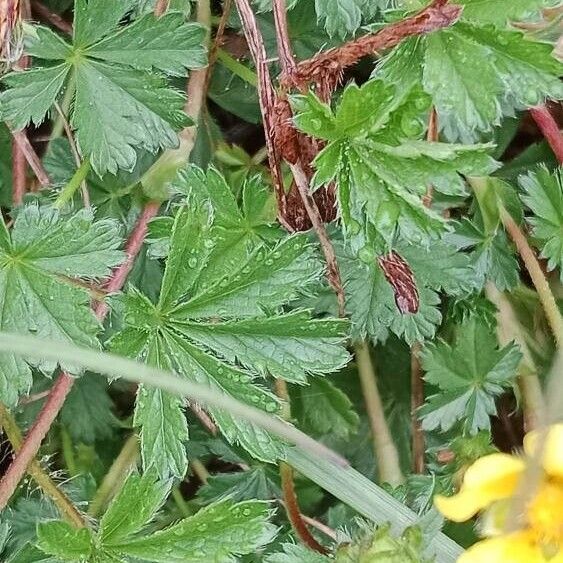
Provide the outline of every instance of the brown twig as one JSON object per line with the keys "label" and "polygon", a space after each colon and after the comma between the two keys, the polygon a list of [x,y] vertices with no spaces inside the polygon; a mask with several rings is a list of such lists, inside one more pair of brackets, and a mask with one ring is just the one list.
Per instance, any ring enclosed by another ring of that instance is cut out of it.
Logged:
{"label": "brown twig", "polygon": [[32,12],[36,14],[41,19],[46,21],[61,31],[70,35],[72,35],[73,30],[72,28],[72,24],[63,19],[61,16],[51,11],[47,6],[36,0],[32,0],[31,4]]}
{"label": "brown twig", "polygon": [[[73,385],[75,378],[63,371],[53,386],[44,405],[24,440],[22,446],[0,481],[0,511],[4,508],[20,482],[27,468],[38,452],[42,442],[62,407]],[[133,266],[134,260],[141,249],[148,227],[148,223],[156,214],[160,206],[158,202],[149,202],[145,206],[130,236],[125,249],[126,257],[123,263],[115,269],[109,280],[104,286],[108,292],[118,291],[123,285]],[[103,320],[108,312],[108,308],[105,302],[94,304],[94,311],[99,320]]]}
{"label": "brown twig", "polygon": [[50,180],[42,164],[40,159],[30,143],[28,138],[24,131],[12,131],[12,135],[15,142],[22,152],[31,168],[35,174],[41,186],[46,187],[50,186]]}
{"label": "brown twig", "polygon": [[285,74],[292,74],[296,69],[296,65],[290,43],[289,36],[287,18],[287,9],[285,0],[273,0],[273,9],[276,32],[277,44],[277,48],[282,71]]}
{"label": "brown twig", "polygon": [[560,164],[563,164],[563,135],[555,119],[546,106],[538,106],[536,107],[530,108],[529,112],[547,141]]}
{"label": "brown twig", "polygon": [[266,145],[268,152],[268,159],[278,207],[278,217],[282,225],[289,230],[293,230],[292,225],[286,221],[287,211],[287,202],[281,170],[281,159],[275,143],[274,111],[276,98],[269,71],[263,37],[260,31],[248,0],[235,0],[242,22],[246,39],[253,58],[255,62],[259,85],[258,90],[260,107],[264,125]]}
{"label": "brown twig", "polygon": [[[423,372],[420,361],[421,344],[417,342],[411,348],[411,417],[412,439],[412,465],[414,473],[424,473],[425,467],[424,459],[425,451],[425,439],[421,423],[418,416],[418,411],[424,403],[424,387]],[[437,142],[439,138],[438,127],[438,117],[435,107],[432,107],[430,113],[428,121],[427,142]],[[428,184],[426,193],[423,199],[423,204],[429,208],[432,203],[433,193],[434,187]]]}
{"label": "brown twig", "polygon": [[211,48],[209,52],[207,73],[206,80],[205,91],[207,93],[212,74],[212,69],[217,61],[219,49],[223,42],[223,38],[226,28],[228,20],[232,7],[233,0],[225,0],[223,6],[223,10],[215,35]]}
{"label": "brown twig", "polygon": [[27,161],[23,152],[14,139],[12,142],[12,203],[14,207],[21,205],[26,192],[27,176]]}
{"label": "brown twig", "polygon": [[343,75],[344,70],[355,64],[362,58],[375,52],[393,47],[408,37],[426,34],[450,26],[459,18],[462,11],[462,6],[448,5],[448,0],[434,0],[431,4],[413,16],[387,26],[376,33],[366,35],[335,48],[330,49],[298,64],[295,71],[283,76],[282,85],[288,89],[294,88],[301,89],[314,82],[321,91],[333,91]]}
{"label": "brown twig", "polygon": [[325,259],[327,266],[327,278],[337,297],[338,304],[339,316],[345,318],[345,296],[344,289],[334,248],[327,233],[317,206],[309,190],[309,184],[307,178],[299,164],[289,164],[303,202],[320,243]]}
{"label": "brown twig", "polygon": [[422,474],[425,470],[425,464],[424,460],[425,452],[425,439],[418,413],[419,408],[424,404],[424,386],[423,373],[420,361],[421,344],[418,342],[411,347],[411,417],[412,439],[412,463],[413,473]]}

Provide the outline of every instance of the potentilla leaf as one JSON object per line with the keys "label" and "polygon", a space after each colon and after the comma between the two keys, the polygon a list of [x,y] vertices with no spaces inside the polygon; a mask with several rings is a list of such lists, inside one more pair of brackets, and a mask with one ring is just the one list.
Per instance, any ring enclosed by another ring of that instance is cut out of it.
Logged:
{"label": "potentilla leaf", "polygon": [[438,428],[445,432],[461,419],[465,431],[474,434],[483,429],[490,429],[490,416],[496,414],[495,398],[512,385],[522,355],[513,343],[499,350],[493,331],[478,319],[473,319],[457,328],[455,340],[451,345],[443,341],[426,345],[422,357],[422,365],[426,372],[425,381],[440,388],[440,393],[431,396],[421,410],[423,426],[427,431]]}
{"label": "potentilla leaf", "polygon": [[0,94],[0,116],[18,130],[32,122],[39,125],[65,88],[77,88],[70,114],[70,122],[76,133],[77,143],[84,157],[89,157],[95,171],[100,175],[106,172],[116,173],[118,169],[132,170],[136,162],[136,149],[144,149],[153,153],[163,148],[174,147],[179,143],[176,131],[191,123],[183,111],[185,95],[169,86],[165,76],[184,76],[187,70],[205,65],[205,29],[200,25],[186,22],[183,13],[171,12],[160,18],[149,13],[121,28],[120,22],[133,6],[132,1],[114,2],[77,0],[75,5],[74,37],[71,45],[45,27],[37,27],[31,37],[29,51],[35,58],[61,63],[27,71],[8,74],[3,80],[8,88]]}
{"label": "potentilla leaf", "polygon": [[512,0],[508,3],[503,0],[456,0],[457,4],[464,6],[461,18],[467,21],[484,24],[489,23],[497,25],[502,28],[509,22],[521,21],[531,16],[536,16],[541,8],[549,6],[547,0]]}
{"label": "potentilla leaf", "polygon": [[98,536],[101,542],[109,545],[119,543],[130,536],[139,532],[152,521],[156,513],[161,507],[169,493],[172,481],[158,481],[155,472],[150,471],[140,475],[133,471],[127,478],[123,487],[111,502],[99,523]]}
{"label": "potentilla leaf", "polygon": [[[93,221],[92,212],[84,210],[70,216],[64,216],[52,208],[29,205],[19,210],[11,234],[7,230],[3,222],[0,226],[0,301],[2,313],[0,320],[1,329],[8,332],[32,333],[45,338],[65,341],[89,347],[98,347],[96,335],[100,327],[90,308],[90,299],[87,290],[70,282],[74,278],[103,279],[123,258],[123,253],[118,250],[121,240],[118,224],[111,220]],[[29,365],[19,358],[10,354],[2,354],[0,358],[0,398],[5,404],[14,405],[19,394],[27,390],[31,384],[31,373]],[[49,373],[56,367],[52,363],[39,361],[36,365],[45,373]],[[74,366],[63,366],[71,371]]]}
{"label": "potentilla leaf", "polygon": [[341,245],[336,245],[343,279],[346,287],[347,309],[352,319],[352,336],[356,339],[370,338],[375,342],[384,341],[391,332],[404,339],[410,344],[433,337],[443,317],[438,307],[440,300],[438,292],[443,291],[451,295],[463,295],[471,292],[477,287],[480,280],[478,273],[471,265],[469,256],[456,250],[456,247],[438,239],[431,242],[429,247],[399,242],[395,247],[395,251],[406,263],[412,271],[419,297],[419,306],[416,312],[401,312],[397,305],[392,286],[386,278],[375,253],[361,252],[362,260],[355,258],[352,253]]}
{"label": "potentilla leaf", "polygon": [[430,95],[438,113],[440,125],[449,140],[475,141],[482,131],[489,131],[498,124],[503,116],[511,116],[517,110],[540,104],[547,98],[563,99],[563,85],[559,79],[563,71],[563,65],[552,56],[552,45],[533,40],[519,31],[504,29],[505,20],[526,15],[538,2],[515,1],[497,10],[498,2],[484,3],[477,0],[466,0],[467,17],[448,28],[422,37],[408,39],[392,50],[376,70],[376,76],[395,84],[402,92],[420,86]]}
{"label": "potentilla leaf", "polygon": [[271,513],[266,502],[248,501],[236,504],[231,501],[224,501],[204,507],[195,515],[169,527],[149,535],[131,539],[108,546],[109,551],[157,563],[170,563],[222,561],[232,560],[234,556],[240,556],[253,553],[272,541],[277,532],[276,527],[268,522]]}
{"label": "potentilla leaf", "polygon": [[91,530],[86,527],[77,530],[77,529],[68,523],[63,521],[51,521],[49,522],[40,522],[37,526],[37,537],[38,541],[37,545],[41,551],[49,555],[55,556],[57,560],[68,561],[84,561],[88,559],[93,550],[93,535]]}
{"label": "potentilla leaf", "polygon": [[560,268],[560,276],[563,281],[563,169],[559,169],[552,173],[542,166],[538,171],[530,173],[526,176],[520,176],[519,182],[524,191],[522,199],[525,204],[531,211],[533,215],[527,219],[533,228],[532,232],[536,246],[541,249],[541,257],[548,259],[548,269],[552,270],[556,268]]}
{"label": "potentilla leaf", "polygon": [[519,266],[514,254],[514,250],[505,233],[500,226],[488,235],[484,226],[476,219],[472,221],[466,218],[456,225],[455,232],[446,235],[446,240],[457,248],[470,250],[470,259],[475,272],[476,289],[482,288],[487,280],[492,281],[500,291],[514,288],[519,280]]}
{"label": "potentilla leaf", "polygon": [[[215,245],[214,228],[222,229],[226,194],[215,193],[218,203],[194,196],[176,210],[170,235],[168,255],[159,301],[154,304],[133,289],[125,298],[125,328],[111,340],[113,350],[175,372],[200,383],[204,383],[265,411],[275,413],[279,408],[277,398],[257,382],[259,376],[271,375],[305,384],[309,374],[322,374],[340,369],[350,358],[343,344],[347,323],[333,319],[315,320],[304,310],[284,314],[282,307],[322,277],[320,262],[304,236],[289,236],[271,247],[257,240],[252,246],[246,245],[244,259],[236,246]],[[155,465],[161,475],[182,475],[185,469],[185,446],[187,431],[181,406],[174,396],[140,387],[134,422],[141,427],[142,456],[146,467]],[[211,409],[210,413],[229,442],[241,444],[252,456],[265,461],[272,461],[284,455],[284,446],[262,430],[219,409]],[[218,278],[208,273],[206,264],[218,259],[218,254],[229,265],[224,275]],[[236,260],[229,256],[231,247]]]}
{"label": "potentilla leaf", "polygon": [[[44,553],[65,561],[124,561],[130,558],[155,563],[173,563],[219,561],[232,561],[234,557],[253,553],[270,543],[277,533],[277,528],[268,521],[272,513],[267,503],[258,501],[235,502],[226,500],[211,504],[195,514],[168,527],[154,531],[148,528],[170,491],[171,480],[159,481],[153,471],[140,475],[132,471],[101,519],[96,533],[89,527],[78,529],[61,520],[39,521],[37,525],[37,547]],[[30,561],[43,561],[39,558]]]}
{"label": "potentilla leaf", "polygon": [[346,87],[334,111],[311,94],[295,98],[296,125],[306,133],[325,139],[328,143],[315,160],[316,173],[313,184],[317,187],[335,180],[338,187],[338,201],[345,236],[355,250],[376,245],[382,250],[390,246],[397,235],[423,242],[444,230],[444,220],[423,205],[421,199],[429,185],[447,195],[462,195],[466,193],[465,185],[460,174],[482,174],[483,170],[494,171],[497,165],[487,152],[492,146],[483,144],[470,146],[427,142],[420,139],[424,130],[422,118],[429,108],[429,99],[419,88],[396,89],[392,86],[374,78],[361,87],[352,84]]}

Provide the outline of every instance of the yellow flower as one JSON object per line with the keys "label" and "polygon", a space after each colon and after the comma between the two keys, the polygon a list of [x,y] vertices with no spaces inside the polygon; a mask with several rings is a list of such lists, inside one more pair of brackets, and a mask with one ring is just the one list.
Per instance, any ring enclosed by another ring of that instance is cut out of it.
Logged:
{"label": "yellow flower", "polygon": [[[460,491],[453,497],[435,496],[435,506],[447,518],[456,522],[462,522],[483,511],[483,534],[489,538],[475,544],[460,557],[457,563],[472,563],[494,561],[501,563],[563,563],[563,423],[549,428],[542,462],[543,472],[538,490],[528,503],[522,519],[522,528],[516,532],[503,534],[502,530],[510,503],[525,469],[525,459],[508,454],[496,453],[480,458],[466,471]],[[524,438],[524,451],[527,456],[533,456],[537,448],[538,434],[530,433]]]}

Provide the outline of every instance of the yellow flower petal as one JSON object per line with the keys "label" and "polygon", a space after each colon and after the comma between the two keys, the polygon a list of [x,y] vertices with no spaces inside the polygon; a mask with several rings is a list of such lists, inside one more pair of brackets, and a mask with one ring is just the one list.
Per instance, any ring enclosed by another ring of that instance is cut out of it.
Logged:
{"label": "yellow flower petal", "polygon": [[453,521],[460,522],[467,520],[481,510],[489,506],[492,502],[506,498],[512,495],[518,483],[519,478],[524,468],[524,463],[521,459],[507,454],[495,453],[478,459],[466,472],[459,493],[451,497],[436,496],[434,500],[437,509],[447,518]]}
{"label": "yellow flower petal", "polygon": [[[563,478],[563,424],[556,424],[549,428],[546,440],[543,462],[544,469],[549,475]],[[539,432],[529,432],[524,439],[524,450],[528,456],[533,456],[537,448],[539,436]]]}
{"label": "yellow flower petal", "polygon": [[540,548],[532,542],[528,533],[524,532],[518,532],[516,533],[485,540],[477,543],[464,552],[458,559],[457,563],[486,563],[490,562],[507,563],[545,563],[546,560]]}

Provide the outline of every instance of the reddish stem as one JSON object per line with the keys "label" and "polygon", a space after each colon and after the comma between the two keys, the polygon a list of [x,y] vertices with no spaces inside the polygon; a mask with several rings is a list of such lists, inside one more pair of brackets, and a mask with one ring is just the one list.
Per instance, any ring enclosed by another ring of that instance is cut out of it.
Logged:
{"label": "reddish stem", "polygon": [[275,128],[274,121],[276,96],[272,85],[263,38],[256,21],[249,0],[235,0],[243,26],[245,35],[250,51],[255,62],[259,85],[258,90],[260,107],[264,125],[265,137],[269,163],[271,173],[278,206],[278,217],[283,226],[293,232],[292,226],[285,221],[287,202],[280,165],[280,157],[275,144]]}
{"label": "reddish stem", "polygon": [[[40,447],[42,442],[62,407],[66,398],[72,387],[75,379],[64,371],[59,377],[51,389],[44,405],[30,430],[26,436],[21,448],[14,458],[0,482],[0,511],[4,509],[24,475],[28,466],[34,459]],[[114,292],[122,288],[133,266],[135,258],[141,249],[148,227],[148,223],[158,212],[161,203],[148,201],[139,217],[125,247],[126,258],[122,264],[114,270],[111,277],[104,286],[107,291]],[[107,304],[98,302],[94,307],[94,311],[100,322],[104,319],[108,311]]]}
{"label": "reddish stem", "polygon": [[281,67],[284,74],[293,72],[296,68],[296,64],[293,55],[290,43],[287,19],[287,10],[285,0],[273,0],[273,10],[275,23],[277,42],[277,46]]}
{"label": "reddish stem", "polygon": [[12,146],[12,202],[14,207],[21,205],[26,191],[26,183],[27,161],[23,152],[13,139]]}
{"label": "reddish stem", "polygon": [[61,16],[53,12],[46,6],[40,2],[34,0],[31,4],[32,11],[41,19],[46,21],[61,31],[70,35],[72,35],[73,31],[72,24],[63,19]]}
{"label": "reddish stem", "polygon": [[555,119],[546,106],[539,106],[530,108],[530,114],[538,126],[543,135],[549,144],[559,163],[563,165],[563,136]]}
{"label": "reddish stem", "polygon": [[293,468],[284,462],[280,462],[280,471],[283,497],[287,515],[293,528],[301,541],[311,549],[322,554],[327,554],[327,550],[312,536],[303,520],[298,503],[293,480]]}
{"label": "reddish stem", "polygon": [[167,10],[169,5],[169,0],[157,0],[155,4],[154,11],[155,16],[159,17],[164,14]]}
{"label": "reddish stem", "polygon": [[424,456],[425,452],[425,439],[418,413],[418,409],[424,404],[423,374],[420,360],[421,344],[417,342],[411,347],[411,413],[412,435],[412,461],[413,473],[423,474],[425,470]]}
{"label": "reddish stem", "polygon": [[27,136],[24,131],[12,131],[12,135],[15,142],[20,151],[22,152],[26,160],[35,174],[41,185],[41,186],[46,187],[50,185],[50,180],[37,154],[33,148]]}
{"label": "reddish stem", "polygon": [[282,83],[286,88],[295,87],[300,90],[309,83],[314,82],[322,86],[322,90],[332,90],[341,78],[344,70],[358,62],[361,58],[396,45],[406,38],[429,33],[450,26],[458,19],[464,7],[455,5],[448,5],[448,0],[434,0],[431,4],[413,16],[389,25],[374,34],[368,34],[347,43],[339,47],[332,48],[298,64],[295,71],[284,75]]}

